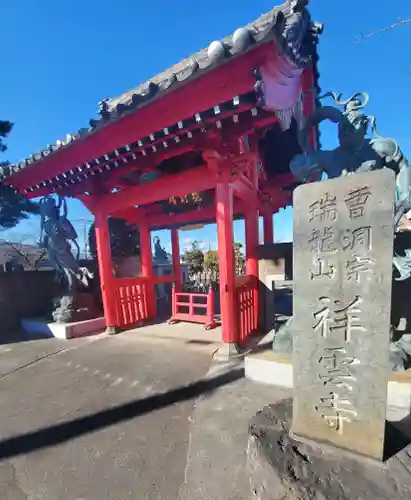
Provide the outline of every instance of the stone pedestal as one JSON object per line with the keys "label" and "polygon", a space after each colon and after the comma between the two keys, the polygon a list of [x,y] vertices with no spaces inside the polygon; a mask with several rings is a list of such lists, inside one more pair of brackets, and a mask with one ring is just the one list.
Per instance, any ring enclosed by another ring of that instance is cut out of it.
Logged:
{"label": "stone pedestal", "polygon": [[82,321],[67,323],[61,323],[51,322],[45,318],[23,318],[21,325],[23,330],[30,337],[36,338],[41,337],[53,337],[61,339],[68,339],[91,335],[103,332],[106,325],[104,317],[98,317],[96,318]]}
{"label": "stone pedestal", "polygon": [[79,292],[73,295],[75,296],[65,295],[55,299],[55,308],[52,314],[52,319],[57,323],[62,323],[60,324],[91,320],[92,319],[100,316],[101,312],[96,303],[95,296],[89,292]]}
{"label": "stone pedestal", "polygon": [[304,443],[293,438],[289,433],[292,416],[292,400],[284,400],[280,404],[266,407],[252,419],[249,429],[248,464],[252,482],[253,498],[261,500],[364,500],[368,499],[379,500],[405,500],[411,498],[411,447],[403,435],[393,427],[387,427],[386,432],[385,462],[381,463],[367,458],[361,458],[351,453],[335,448],[312,443]]}

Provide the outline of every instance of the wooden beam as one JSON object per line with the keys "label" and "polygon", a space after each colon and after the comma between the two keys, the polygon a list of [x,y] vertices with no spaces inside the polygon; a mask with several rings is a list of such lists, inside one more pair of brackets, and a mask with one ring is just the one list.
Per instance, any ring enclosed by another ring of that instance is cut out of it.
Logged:
{"label": "wooden beam", "polygon": [[[214,204],[208,207],[197,210],[193,210],[171,215],[163,213],[161,214],[150,213],[147,217],[147,222],[152,230],[157,230],[175,227],[183,228],[185,226],[200,223],[216,223],[216,216],[215,207]],[[234,200],[234,215],[238,215],[245,212],[246,205],[240,200]]]}
{"label": "wooden beam", "polygon": [[93,196],[82,195],[78,195],[77,197],[91,213],[95,214],[96,208],[95,201]]}
{"label": "wooden beam", "polygon": [[233,191],[236,196],[242,200],[246,202],[252,198],[256,197],[257,193],[251,182],[244,176],[240,175],[240,178],[233,183]]}
{"label": "wooden beam", "polygon": [[164,200],[174,196],[182,196],[192,192],[207,190],[214,188],[216,184],[216,179],[210,173],[206,166],[194,168],[172,175],[166,175],[149,183],[134,186],[119,192],[99,197],[98,202],[107,214],[113,214],[128,207],[138,205],[140,206]]}
{"label": "wooden beam", "polygon": [[138,109],[133,113],[127,114],[83,139],[76,140],[68,146],[48,156],[38,163],[22,171],[16,178],[18,186],[33,185],[44,179],[60,174],[117,148],[131,143],[165,127],[173,125],[182,119],[194,116],[198,112],[210,109],[215,105],[230,100],[233,96],[245,94],[250,91],[255,83],[253,71],[267,60],[275,57],[275,44],[271,42],[264,45],[258,46],[244,54],[232,59],[216,68],[201,74],[201,78],[189,79],[187,84],[182,83],[174,90]]}
{"label": "wooden beam", "polygon": [[177,226],[181,227],[201,221],[214,220],[215,218],[215,210],[214,206],[209,207],[198,210],[193,210],[173,215],[164,214],[158,215],[154,214],[147,217],[147,220],[150,227],[157,230]]}

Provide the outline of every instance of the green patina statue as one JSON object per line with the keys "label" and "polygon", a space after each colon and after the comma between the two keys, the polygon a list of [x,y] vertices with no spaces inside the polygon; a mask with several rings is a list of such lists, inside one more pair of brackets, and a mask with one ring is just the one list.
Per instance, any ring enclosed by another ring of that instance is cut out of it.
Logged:
{"label": "green patina statue", "polygon": [[[318,99],[331,97],[340,109],[334,106],[324,106],[316,110],[307,120],[300,132],[299,140],[302,153],[294,157],[290,165],[291,172],[299,182],[320,181],[325,173],[328,179],[383,168],[391,168],[396,174],[395,213],[394,228],[396,232],[402,216],[411,209],[411,166],[395,140],[378,135],[375,117],[362,112],[369,102],[369,95],[364,92],[357,93],[346,100],[341,100],[342,94],[327,92]],[[310,145],[308,140],[311,129],[326,120],[337,123],[339,146],[333,150],[317,151]],[[398,341],[396,329],[392,325],[392,341],[390,345],[390,357],[393,371],[403,370],[411,366],[411,334],[405,333]],[[394,254],[393,265],[396,270],[394,281],[405,281],[411,277],[411,248],[402,249],[403,255]],[[292,317],[278,330],[273,346],[274,350],[286,354],[292,352]]]}
{"label": "green patina statue", "polygon": [[[59,196],[57,203],[53,196],[46,196],[41,199],[40,203],[41,225],[40,245],[47,250],[49,262],[56,272],[59,279],[61,280],[63,292],[61,296],[56,298],[56,307],[52,314],[54,321],[61,323],[76,321],[78,318],[75,308],[75,300],[79,284],[86,288],[88,287],[88,280],[93,278],[93,274],[86,268],[79,265],[79,258],[80,250],[77,241],[77,234],[73,226],[67,217],[67,204],[65,199]],[[73,255],[71,244],[76,248],[76,256]]]}

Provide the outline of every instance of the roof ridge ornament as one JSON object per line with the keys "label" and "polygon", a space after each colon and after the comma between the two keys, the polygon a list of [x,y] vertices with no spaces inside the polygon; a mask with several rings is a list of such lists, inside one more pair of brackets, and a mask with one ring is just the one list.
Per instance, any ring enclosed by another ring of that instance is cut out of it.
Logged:
{"label": "roof ridge ornament", "polygon": [[101,100],[100,100],[98,104],[99,104],[99,108],[98,113],[100,117],[104,120],[105,120],[109,119],[110,115],[109,109],[109,105],[108,104],[110,100],[109,98],[105,98]]}

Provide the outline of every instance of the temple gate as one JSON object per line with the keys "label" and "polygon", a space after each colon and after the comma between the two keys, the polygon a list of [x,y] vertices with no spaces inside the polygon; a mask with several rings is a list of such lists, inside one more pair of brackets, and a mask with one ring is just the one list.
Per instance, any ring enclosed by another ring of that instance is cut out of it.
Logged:
{"label": "temple gate", "polygon": [[[321,26],[312,22],[304,2],[292,0],[274,9],[246,27],[240,28],[229,38],[211,43],[209,47],[118,98],[100,101],[99,117],[83,128],[15,165],[2,169],[3,182],[32,198],[54,193],[80,199],[95,216],[98,257],[105,319],[108,330],[112,332],[140,324],[156,317],[155,284],[173,282],[177,291],[181,289],[178,229],[189,224],[217,222],[222,332],[223,342],[242,343],[258,329],[258,265],[256,249],[259,243],[258,218],[264,217],[264,243],[273,242],[273,213],[290,203],[294,181],[289,169],[290,158],[301,151],[297,134],[305,118],[315,109],[317,92],[316,47]],[[116,216],[138,225],[141,247],[141,277],[115,278],[113,272],[107,219]],[[156,277],[153,273],[150,230],[172,229],[173,275]],[[234,266],[233,222],[244,218],[246,239],[246,276],[236,278]],[[317,134],[314,128],[309,139],[312,147],[317,148]]]}

